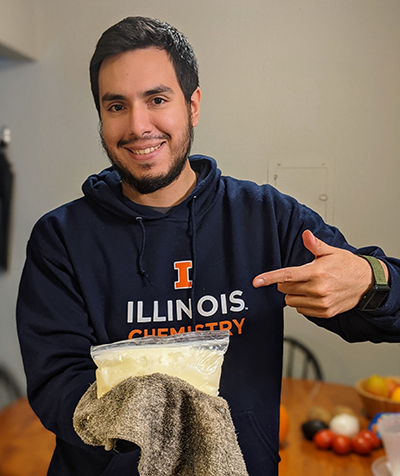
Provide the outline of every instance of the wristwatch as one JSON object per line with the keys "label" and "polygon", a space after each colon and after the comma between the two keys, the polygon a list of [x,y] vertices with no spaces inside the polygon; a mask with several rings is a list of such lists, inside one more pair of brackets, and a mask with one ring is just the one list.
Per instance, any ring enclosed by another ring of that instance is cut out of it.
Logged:
{"label": "wristwatch", "polygon": [[357,255],[368,261],[371,266],[373,272],[374,278],[374,283],[373,285],[362,298],[357,308],[362,311],[376,311],[388,296],[390,292],[390,288],[386,280],[384,270],[381,264],[378,259],[372,256],[364,255]]}

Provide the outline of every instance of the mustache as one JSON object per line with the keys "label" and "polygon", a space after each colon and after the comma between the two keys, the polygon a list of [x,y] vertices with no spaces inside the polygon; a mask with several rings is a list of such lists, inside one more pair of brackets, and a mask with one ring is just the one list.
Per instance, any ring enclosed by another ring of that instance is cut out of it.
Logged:
{"label": "mustache", "polygon": [[118,149],[126,146],[132,146],[136,144],[137,142],[157,140],[167,140],[171,137],[167,134],[162,134],[160,135],[146,135],[139,138],[140,137],[131,137],[127,139],[122,139],[118,141],[117,145]]}

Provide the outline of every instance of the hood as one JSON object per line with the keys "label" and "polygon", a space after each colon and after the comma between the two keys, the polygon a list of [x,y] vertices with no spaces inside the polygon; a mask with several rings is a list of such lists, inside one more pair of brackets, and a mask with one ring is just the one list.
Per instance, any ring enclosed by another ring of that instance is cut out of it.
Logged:
{"label": "hood", "polygon": [[219,179],[221,174],[214,159],[200,155],[194,155],[189,158],[190,164],[193,170],[199,174],[197,183],[193,191],[182,203],[172,208],[168,214],[163,214],[148,207],[137,204],[133,202],[123,195],[121,185],[121,179],[117,171],[112,167],[107,168],[98,174],[92,175],[85,181],[82,187],[82,191],[86,197],[95,202],[99,206],[122,218],[130,221],[134,218],[140,217],[145,220],[149,220],[162,219],[166,220],[170,219],[187,221],[189,216],[191,203],[195,200],[195,212],[198,219],[204,215],[212,204],[218,191]]}

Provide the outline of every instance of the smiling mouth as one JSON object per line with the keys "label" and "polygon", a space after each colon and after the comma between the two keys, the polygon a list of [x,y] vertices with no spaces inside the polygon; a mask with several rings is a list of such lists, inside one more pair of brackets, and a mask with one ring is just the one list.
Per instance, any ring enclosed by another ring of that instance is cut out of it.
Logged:
{"label": "smiling mouth", "polygon": [[149,147],[145,149],[137,149],[139,150],[132,149],[128,149],[132,154],[137,155],[147,155],[157,150],[161,147],[163,143],[162,143],[157,146],[151,147]]}

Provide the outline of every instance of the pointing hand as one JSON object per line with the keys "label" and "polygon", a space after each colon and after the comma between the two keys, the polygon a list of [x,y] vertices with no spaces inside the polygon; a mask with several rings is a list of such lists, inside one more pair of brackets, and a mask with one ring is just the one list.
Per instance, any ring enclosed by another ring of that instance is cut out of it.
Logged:
{"label": "pointing hand", "polygon": [[[347,250],[330,246],[314,236],[311,231],[307,230],[302,235],[304,245],[315,257],[313,261],[301,266],[284,268],[260,274],[253,279],[253,286],[258,287],[276,284],[279,291],[286,295],[285,301],[288,306],[296,308],[299,313],[315,317],[329,318],[353,308],[358,304],[363,296],[373,283],[373,274],[369,262]],[[385,270],[386,277],[388,278],[388,271],[385,264],[381,262]]]}

